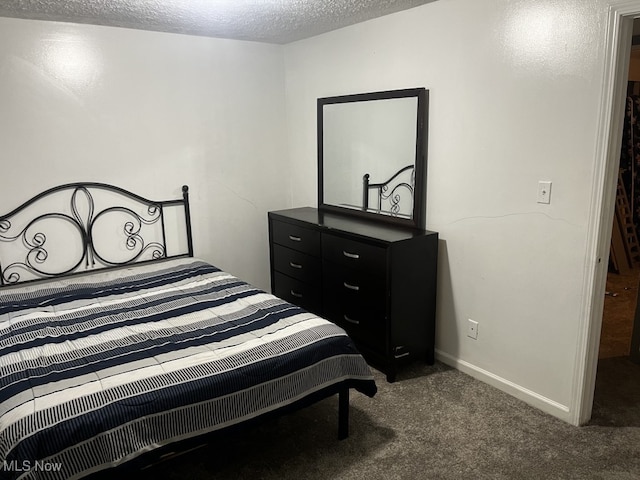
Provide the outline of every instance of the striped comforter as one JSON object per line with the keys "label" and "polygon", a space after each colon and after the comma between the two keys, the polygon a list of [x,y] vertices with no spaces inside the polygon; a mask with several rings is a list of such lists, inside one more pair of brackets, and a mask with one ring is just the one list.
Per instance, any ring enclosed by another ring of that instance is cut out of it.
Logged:
{"label": "striped comforter", "polygon": [[0,290],[0,478],[75,478],[124,462],[150,450],[181,439],[224,428],[286,406],[312,395],[335,393],[339,386],[351,386],[372,397],[376,390],[370,370],[342,329],[335,325],[257,289],[204,262],[191,258],[68,279],[67,281]]}

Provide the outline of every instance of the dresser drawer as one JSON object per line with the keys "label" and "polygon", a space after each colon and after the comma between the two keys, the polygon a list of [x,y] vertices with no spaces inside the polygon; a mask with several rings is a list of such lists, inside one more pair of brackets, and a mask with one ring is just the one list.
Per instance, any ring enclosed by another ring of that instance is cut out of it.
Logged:
{"label": "dresser drawer", "polygon": [[320,256],[320,232],[314,230],[283,222],[273,221],[271,223],[273,242],[280,245],[314,256]]}
{"label": "dresser drawer", "polygon": [[387,315],[387,292],[384,271],[370,272],[325,261],[323,265],[323,297],[328,300],[324,303],[324,313],[327,318],[342,327],[357,341],[376,351],[383,352],[385,345],[385,319]]}
{"label": "dresser drawer", "polygon": [[279,245],[274,244],[273,249],[273,262],[275,270],[302,281],[318,285],[321,283],[321,262],[319,258]]}
{"label": "dresser drawer", "polygon": [[319,313],[321,305],[321,288],[312,284],[301,281],[283,274],[279,272],[275,272],[274,276],[275,282],[273,294],[282,299],[315,313]]}
{"label": "dresser drawer", "polygon": [[351,268],[325,261],[323,264],[323,290],[326,298],[339,299],[345,303],[357,304],[361,306],[369,306],[379,310],[383,310],[386,303],[386,292],[387,292],[384,272],[366,272],[355,268]]}
{"label": "dresser drawer", "polygon": [[323,259],[342,265],[372,272],[384,272],[386,268],[386,250],[385,248],[372,245],[330,234],[322,233],[322,253]]}
{"label": "dresser drawer", "polygon": [[325,306],[324,311],[325,317],[343,328],[355,341],[367,346],[369,349],[383,353],[386,346],[386,333],[385,326],[386,324],[384,310],[377,309],[370,305],[364,305],[350,302],[346,302],[342,299],[336,299]]}

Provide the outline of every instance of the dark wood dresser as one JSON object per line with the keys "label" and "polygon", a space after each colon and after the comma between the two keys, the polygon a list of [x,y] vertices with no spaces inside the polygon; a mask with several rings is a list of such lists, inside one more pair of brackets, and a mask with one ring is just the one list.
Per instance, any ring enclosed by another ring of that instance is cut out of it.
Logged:
{"label": "dark wood dresser", "polygon": [[305,207],[287,210],[268,212],[272,292],[281,298],[335,322],[347,331],[367,360],[386,374],[388,381],[394,382],[398,366],[408,360],[421,359],[432,365],[434,358],[436,282],[438,234],[434,232],[382,224]]}

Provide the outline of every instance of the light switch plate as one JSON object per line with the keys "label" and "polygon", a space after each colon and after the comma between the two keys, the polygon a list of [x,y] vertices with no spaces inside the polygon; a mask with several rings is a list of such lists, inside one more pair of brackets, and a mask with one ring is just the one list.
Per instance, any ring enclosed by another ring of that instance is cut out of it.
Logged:
{"label": "light switch plate", "polygon": [[543,204],[550,204],[550,200],[552,181],[538,181],[538,189],[537,202]]}
{"label": "light switch plate", "polygon": [[468,319],[468,325],[467,336],[473,339],[477,339],[478,335],[478,322],[475,321],[471,319]]}

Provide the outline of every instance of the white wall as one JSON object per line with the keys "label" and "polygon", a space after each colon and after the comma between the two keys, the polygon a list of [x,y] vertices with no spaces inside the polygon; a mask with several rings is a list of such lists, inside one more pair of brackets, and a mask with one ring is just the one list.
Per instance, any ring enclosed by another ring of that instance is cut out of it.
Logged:
{"label": "white wall", "polygon": [[[288,137],[292,177],[292,205],[316,205],[315,98],[327,96],[422,86],[430,89],[428,167],[427,228],[440,233],[437,333],[439,358],[508,391],[561,418],[570,419],[580,319],[586,259],[586,241],[603,70],[606,11],[605,1],[561,0],[519,1],[509,0],[444,0],[285,46]],[[551,205],[536,204],[537,181],[553,180]],[[477,341],[466,336],[468,318],[480,322]]]}
{"label": "white wall", "polygon": [[0,211],[4,213],[40,191],[61,183],[92,181],[111,183],[152,199],[180,198],[182,184],[189,184],[191,191],[195,254],[262,288],[269,288],[268,272],[267,211],[288,201],[287,177],[281,173],[286,162],[283,55],[281,46],[105,27],[0,18]]}

